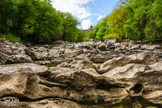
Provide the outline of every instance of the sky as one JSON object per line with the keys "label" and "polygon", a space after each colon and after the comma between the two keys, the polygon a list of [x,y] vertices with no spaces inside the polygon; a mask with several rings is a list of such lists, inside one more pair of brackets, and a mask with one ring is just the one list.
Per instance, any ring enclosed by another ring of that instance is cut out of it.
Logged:
{"label": "sky", "polygon": [[51,3],[53,7],[57,10],[64,12],[68,12],[72,14],[74,16],[79,19],[79,21],[81,24],[82,25],[78,27],[82,29],[84,29],[82,30],[90,28],[91,24],[93,26],[95,26],[99,20],[110,14],[111,14],[111,13],[115,8],[117,4],[117,2],[120,0],[51,0]]}

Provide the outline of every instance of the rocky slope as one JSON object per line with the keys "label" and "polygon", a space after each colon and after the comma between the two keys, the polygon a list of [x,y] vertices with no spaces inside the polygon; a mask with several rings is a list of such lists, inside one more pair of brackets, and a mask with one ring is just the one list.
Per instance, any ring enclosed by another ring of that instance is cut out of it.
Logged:
{"label": "rocky slope", "polygon": [[[119,42],[115,39],[108,39],[104,42],[91,40],[87,42],[77,43],[72,43],[60,41],[56,41],[53,45],[38,45],[40,46],[23,45],[19,43],[0,43],[0,108],[18,108],[16,107],[25,108],[95,108],[144,108],[148,108],[152,107],[157,108],[162,108],[162,64],[161,60],[162,54],[162,49],[160,45],[135,44],[129,41]],[[20,102],[15,101],[16,99]]]}

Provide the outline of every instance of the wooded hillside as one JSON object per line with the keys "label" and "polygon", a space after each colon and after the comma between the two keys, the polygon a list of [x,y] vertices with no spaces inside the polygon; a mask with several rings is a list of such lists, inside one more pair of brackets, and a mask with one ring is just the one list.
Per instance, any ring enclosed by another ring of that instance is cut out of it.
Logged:
{"label": "wooded hillside", "polygon": [[161,39],[162,37],[161,32],[162,34],[162,1],[160,0],[119,0],[119,5],[118,3],[117,8],[115,8],[111,14],[102,19],[102,22],[99,23],[95,26],[93,31],[88,34],[88,38],[90,39],[105,40],[106,38],[115,37],[121,40],[128,39],[136,41],[141,40],[149,41],[157,39]]}

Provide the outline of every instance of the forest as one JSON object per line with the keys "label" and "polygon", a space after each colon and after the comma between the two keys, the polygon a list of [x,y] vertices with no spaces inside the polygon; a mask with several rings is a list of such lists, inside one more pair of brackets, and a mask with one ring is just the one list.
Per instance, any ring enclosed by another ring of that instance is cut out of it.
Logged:
{"label": "forest", "polygon": [[104,18],[94,27],[93,31],[89,32],[87,39],[95,39],[104,41],[105,39],[113,37],[117,38],[122,41],[122,40],[127,39],[135,41],[141,40],[142,41],[151,41],[162,38],[162,0],[119,0],[119,3],[110,15],[108,15]]}
{"label": "forest", "polygon": [[53,8],[49,0],[1,0],[0,3],[0,29],[1,37],[4,36],[14,41],[19,39],[21,42],[40,43],[49,43],[59,39],[64,40],[75,42],[83,41],[84,36],[85,38],[84,32],[83,32],[79,29],[76,27],[79,23],[78,24],[78,19],[74,17],[69,13],[65,13],[57,11],[55,10],[57,9]]}
{"label": "forest", "polygon": [[80,42],[87,41],[90,39],[94,39],[103,41],[109,38],[115,37],[122,41],[122,40],[127,39],[135,41],[141,40],[144,41],[149,41],[162,38],[162,1],[160,0],[119,0],[118,4],[111,14],[108,15],[97,23],[94,27],[93,30],[89,32],[87,38],[83,31],[76,27],[80,24],[77,18],[70,13],[66,13],[58,11],[51,6],[50,0],[0,0],[0,37],[4,37],[12,41],[18,40],[24,43],[49,43],[53,42],[57,40],[64,40],[74,42]]}

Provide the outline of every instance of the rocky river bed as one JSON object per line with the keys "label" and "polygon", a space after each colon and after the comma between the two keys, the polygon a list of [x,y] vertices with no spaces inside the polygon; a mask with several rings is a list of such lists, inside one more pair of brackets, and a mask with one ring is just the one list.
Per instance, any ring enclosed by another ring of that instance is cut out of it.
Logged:
{"label": "rocky river bed", "polygon": [[139,43],[134,43],[130,41],[119,42],[116,38],[111,38],[104,42],[93,40],[89,40],[88,42],[72,43],[65,41],[57,41],[50,45],[39,45],[33,46],[29,44],[25,45],[17,42],[12,42],[0,43],[0,108],[162,108],[162,47],[159,45],[155,45]]}

